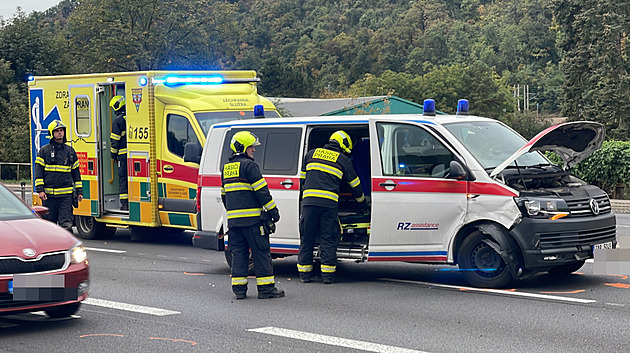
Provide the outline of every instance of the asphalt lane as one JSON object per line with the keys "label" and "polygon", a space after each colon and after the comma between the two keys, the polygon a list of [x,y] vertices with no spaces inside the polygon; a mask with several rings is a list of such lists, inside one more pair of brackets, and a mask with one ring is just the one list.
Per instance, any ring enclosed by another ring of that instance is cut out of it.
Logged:
{"label": "asphalt lane", "polygon": [[[501,291],[481,291],[470,289],[453,267],[394,263],[362,263],[342,262],[338,268],[338,283],[327,285],[317,282],[302,285],[297,278],[296,257],[274,261],[276,282],[288,295],[283,299],[259,300],[255,298],[255,281],[250,279],[249,299],[236,302],[230,289],[229,270],[222,253],[193,248],[190,244],[190,235],[147,242],[131,242],[128,232],[119,230],[115,238],[107,241],[86,241],[91,269],[90,298],[96,303],[83,305],[76,318],[54,321],[36,313],[0,317],[0,351],[15,352],[80,350],[84,352],[120,351],[188,352],[193,351],[216,352],[350,352],[365,351],[388,352],[486,352],[507,351],[530,352],[564,352],[568,351],[627,352],[630,308],[630,281],[625,275],[593,275],[593,263],[587,263],[578,273],[562,277],[543,274],[519,283],[517,288]],[[129,310],[123,303],[176,313],[161,316]],[[630,236],[630,217],[618,217],[620,236]],[[114,303],[114,307],[100,306],[102,300]]]}

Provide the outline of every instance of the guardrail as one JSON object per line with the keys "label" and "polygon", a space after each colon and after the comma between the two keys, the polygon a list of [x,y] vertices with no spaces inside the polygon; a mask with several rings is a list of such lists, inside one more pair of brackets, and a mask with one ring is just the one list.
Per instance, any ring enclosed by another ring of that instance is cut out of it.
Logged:
{"label": "guardrail", "polygon": [[[7,166],[15,166],[18,168],[12,168],[11,170],[17,169],[15,178],[14,180],[20,181],[21,180],[20,175],[20,166],[23,166],[22,170],[26,169],[26,172],[22,172],[22,174],[27,173],[28,179],[31,179],[31,165],[30,163],[8,162],[0,162],[0,179],[12,179],[14,178],[4,178],[4,176],[2,172],[4,166],[5,170]],[[29,168],[24,168],[24,167],[28,167]]]}

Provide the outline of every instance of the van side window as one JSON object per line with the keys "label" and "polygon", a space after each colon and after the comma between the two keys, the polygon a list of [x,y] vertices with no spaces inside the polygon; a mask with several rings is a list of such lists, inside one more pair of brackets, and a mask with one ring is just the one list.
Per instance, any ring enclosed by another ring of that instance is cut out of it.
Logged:
{"label": "van side window", "polygon": [[200,143],[194,131],[192,126],[186,117],[174,114],[169,114],[167,117],[167,147],[170,152],[183,158],[184,154],[184,147],[187,142],[195,142]]}
{"label": "van side window", "polygon": [[233,129],[229,131],[224,141],[221,163],[223,164],[227,162],[232,153],[230,149],[230,142],[233,135],[239,131],[246,130],[251,132],[258,137],[261,145],[256,147],[254,154],[254,158],[261,170],[262,174],[281,175],[298,175],[299,144],[301,140],[302,132],[302,128],[279,128],[275,129],[265,128],[250,128],[248,129]]}
{"label": "van side window", "polygon": [[384,175],[399,176],[415,176],[439,178],[444,178],[448,172],[450,161],[455,159],[450,150],[425,129],[415,125],[392,123],[377,123],[379,137],[382,165]]}

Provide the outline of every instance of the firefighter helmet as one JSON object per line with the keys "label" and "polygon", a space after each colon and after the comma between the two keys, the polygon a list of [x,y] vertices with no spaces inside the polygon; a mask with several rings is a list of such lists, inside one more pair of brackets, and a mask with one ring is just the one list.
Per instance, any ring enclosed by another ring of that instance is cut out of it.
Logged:
{"label": "firefighter helmet", "polygon": [[350,137],[346,132],[342,130],[339,130],[335,132],[330,136],[330,141],[336,141],[344,152],[346,153],[350,153],[353,147],[352,140]]}
{"label": "firefighter helmet", "polygon": [[260,145],[259,139],[252,133],[248,131],[239,131],[232,137],[230,146],[232,150],[236,153],[243,153],[248,147],[252,146],[256,146]]}
{"label": "firefighter helmet", "polygon": [[110,101],[109,105],[113,108],[115,112],[117,112],[121,109],[125,107],[126,102],[124,97],[120,95],[116,95],[118,96],[114,96]]}
{"label": "firefighter helmet", "polygon": [[[62,128],[64,129],[64,134],[66,131],[66,125],[60,120],[53,120],[48,126],[49,138],[53,139],[54,138],[53,133],[53,131],[57,129]],[[65,138],[65,133],[64,136]]]}

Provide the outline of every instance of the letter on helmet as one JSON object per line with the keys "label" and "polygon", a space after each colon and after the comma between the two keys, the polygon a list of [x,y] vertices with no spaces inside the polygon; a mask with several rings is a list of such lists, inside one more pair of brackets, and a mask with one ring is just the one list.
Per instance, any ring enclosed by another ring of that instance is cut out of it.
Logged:
{"label": "letter on helmet", "polygon": [[119,95],[118,95],[116,96],[115,96],[111,99],[109,104],[116,112],[120,110],[121,108],[125,107],[126,102],[123,96]]}
{"label": "letter on helmet", "polygon": [[350,153],[353,147],[352,140],[348,134],[346,132],[342,130],[338,130],[332,134],[329,140],[338,142],[342,150],[346,153]]}
{"label": "letter on helmet", "polygon": [[250,146],[256,146],[260,145],[258,138],[252,133],[248,131],[239,131],[232,137],[230,146],[232,150],[236,153],[242,153]]}

